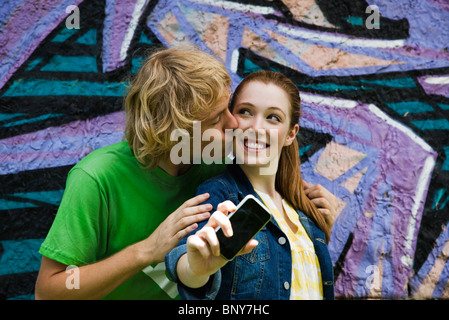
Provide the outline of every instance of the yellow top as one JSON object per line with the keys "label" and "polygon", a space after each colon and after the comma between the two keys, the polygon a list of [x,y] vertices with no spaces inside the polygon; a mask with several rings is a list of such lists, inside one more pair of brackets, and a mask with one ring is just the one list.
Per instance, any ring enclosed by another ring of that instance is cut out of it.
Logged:
{"label": "yellow top", "polygon": [[290,300],[322,300],[323,296],[322,281],[320,268],[318,259],[315,253],[313,244],[304,228],[300,222],[299,217],[295,209],[284,199],[282,200],[283,204],[283,208],[290,220],[297,228],[296,234],[293,232],[285,220],[282,213],[278,209],[270,197],[266,194],[256,190],[256,191],[272,214],[281,229],[287,237],[290,244],[292,257],[292,281],[290,285]]}

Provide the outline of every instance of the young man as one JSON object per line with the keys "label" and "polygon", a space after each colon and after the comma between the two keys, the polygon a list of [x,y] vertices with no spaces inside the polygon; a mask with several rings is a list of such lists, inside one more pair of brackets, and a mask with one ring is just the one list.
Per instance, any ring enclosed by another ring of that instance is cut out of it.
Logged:
{"label": "young man", "polygon": [[[77,164],[69,173],[65,192],[54,222],[40,250],[43,257],[35,292],[36,299],[172,299],[177,297],[176,284],[168,280],[165,274],[164,257],[180,240],[197,227],[197,223],[210,217],[212,206],[202,203],[207,200],[208,194],[194,196],[197,185],[224,170],[224,163],[211,165],[186,163],[175,164],[170,157],[170,150],[178,143],[170,138],[175,129],[183,129],[192,136],[193,121],[201,121],[201,133],[209,129],[215,129],[215,138],[225,142],[225,130],[237,128],[237,121],[228,110],[230,95],[230,77],[222,63],[200,50],[171,48],[153,53],[136,75],[130,86],[125,102],[126,120],[125,141],[94,151]],[[332,217],[335,207],[327,190],[316,186],[309,190],[309,197],[314,199],[327,217]],[[195,155],[191,151],[191,161]]]}

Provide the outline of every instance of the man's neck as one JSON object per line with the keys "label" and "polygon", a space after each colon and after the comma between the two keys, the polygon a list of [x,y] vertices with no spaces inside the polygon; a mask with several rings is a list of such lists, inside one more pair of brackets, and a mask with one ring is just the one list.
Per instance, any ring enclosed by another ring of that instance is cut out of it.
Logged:
{"label": "man's neck", "polygon": [[167,161],[161,161],[158,165],[159,169],[160,168],[168,174],[175,177],[183,175],[185,173],[191,168],[192,164],[180,164],[176,165],[174,164],[169,160]]}

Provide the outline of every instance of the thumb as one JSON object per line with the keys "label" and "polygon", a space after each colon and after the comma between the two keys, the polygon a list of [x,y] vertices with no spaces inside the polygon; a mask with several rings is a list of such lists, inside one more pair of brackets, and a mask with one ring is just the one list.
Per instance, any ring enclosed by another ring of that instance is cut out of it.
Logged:
{"label": "thumb", "polygon": [[239,253],[239,255],[250,253],[258,244],[258,241],[254,239],[251,239]]}

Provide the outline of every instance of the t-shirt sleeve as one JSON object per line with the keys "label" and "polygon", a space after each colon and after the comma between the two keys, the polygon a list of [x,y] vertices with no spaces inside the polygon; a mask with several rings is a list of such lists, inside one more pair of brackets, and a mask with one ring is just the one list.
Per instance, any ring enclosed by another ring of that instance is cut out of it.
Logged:
{"label": "t-shirt sleeve", "polygon": [[67,179],[66,188],[59,208],[53,223],[46,238],[40,248],[39,253],[46,257],[67,265],[75,265],[79,266],[92,263],[100,259],[102,252],[105,252],[107,241],[107,217],[108,213],[107,202],[104,195],[97,181],[83,170],[75,167],[71,170]]}

